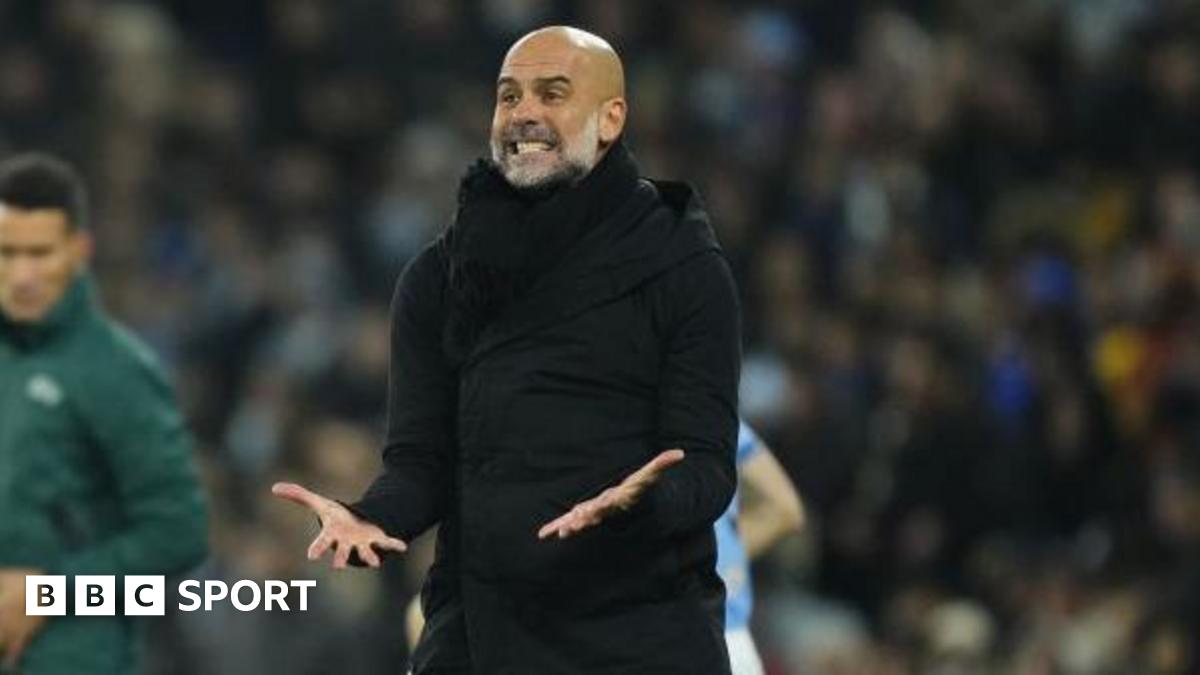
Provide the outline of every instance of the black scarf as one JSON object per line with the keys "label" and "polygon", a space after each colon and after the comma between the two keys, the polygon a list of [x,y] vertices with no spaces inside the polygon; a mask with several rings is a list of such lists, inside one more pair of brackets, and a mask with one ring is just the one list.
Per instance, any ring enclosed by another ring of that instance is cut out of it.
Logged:
{"label": "black scarf", "polygon": [[633,193],[638,181],[638,166],[621,141],[612,146],[601,161],[577,184],[544,190],[525,190],[512,187],[492,162],[478,159],[461,181],[456,218],[446,235],[449,257],[449,286],[451,305],[447,326],[446,347],[453,361],[459,362],[467,355],[484,329],[521,297],[568,252],[573,245],[606,220]]}

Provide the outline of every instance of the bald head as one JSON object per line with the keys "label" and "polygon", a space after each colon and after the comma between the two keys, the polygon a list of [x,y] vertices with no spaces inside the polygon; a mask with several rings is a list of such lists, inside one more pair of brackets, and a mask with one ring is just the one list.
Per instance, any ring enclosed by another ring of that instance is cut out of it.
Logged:
{"label": "bald head", "polygon": [[624,71],[619,57],[606,40],[582,30],[564,26],[552,26],[536,30],[520,38],[507,52],[497,80],[497,99],[492,128],[492,146],[493,158],[511,184],[520,187],[533,187],[556,181],[574,182],[587,174],[622,133],[626,115]]}
{"label": "bald head", "polygon": [[505,56],[502,73],[506,67],[530,65],[542,60],[564,60],[577,59],[581,75],[595,80],[596,93],[603,98],[625,97],[624,71],[622,62],[616,52],[606,40],[592,33],[569,26],[548,26],[528,33],[516,41]]}

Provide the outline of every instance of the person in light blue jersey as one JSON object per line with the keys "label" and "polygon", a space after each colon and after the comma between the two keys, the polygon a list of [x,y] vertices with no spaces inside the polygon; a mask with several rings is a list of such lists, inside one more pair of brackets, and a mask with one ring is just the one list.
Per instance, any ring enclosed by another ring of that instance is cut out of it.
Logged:
{"label": "person in light blue jersey", "polygon": [[768,550],[786,536],[799,530],[803,526],[804,512],[799,495],[781,465],[753,430],[743,422],[739,426],[737,457],[739,491],[727,510],[715,525],[718,555],[717,570],[725,583],[727,592],[725,628],[733,675],[763,675],[763,666],[749,629],[753,600],[753,590],[750,575],[750,562]]}

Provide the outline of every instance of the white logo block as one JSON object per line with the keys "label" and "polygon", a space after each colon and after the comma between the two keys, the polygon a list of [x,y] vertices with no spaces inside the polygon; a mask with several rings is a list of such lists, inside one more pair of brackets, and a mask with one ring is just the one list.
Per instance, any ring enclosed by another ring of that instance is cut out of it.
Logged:
{"label": "white logo block", "polygon": [[26,616],[65,616],[67,608],[66,589],[66,577],[59,575],[27,575],[25,582]]}
{"label": "white logo block", "polygon": [[110,575],[76,575],[74,584],[75,616],[114,616],[116,612],[116,604],[115,577]]}
{"label": "white logo block", "polygon": [[165,616],[165,577],[160,575],[127,575],[125,579],[125,595],[124,608],[126,616]]}

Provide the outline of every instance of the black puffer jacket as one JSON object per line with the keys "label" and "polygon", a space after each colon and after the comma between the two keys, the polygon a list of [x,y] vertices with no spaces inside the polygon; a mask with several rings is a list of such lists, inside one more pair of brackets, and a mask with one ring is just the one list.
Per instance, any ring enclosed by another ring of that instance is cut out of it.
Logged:
{"label": "black puffer jacket", "polygon": [[[582,673],[712,675],[729,673],[722,627],[724,589],[715,571],[713,524],[729,503],[735,488],[736,395],[740,357],[739,315],[734,283],[704,211],[690,187],[642,180],[610,217],[589,232],[521,297],[482,331],[467,357],[452,363],[446,349],[449,255],[445,237],[428,247],[402,274],[393,303],[393,358],[385,471],[352,509],[406,540],[440,522],[437,556],[422,598],[428,624],[414,658],[414,672],[546,675]],[[662,451],[676,446],[687,451],[630,513],[564,540],[537,540],[538,527],[621,479]]]}

